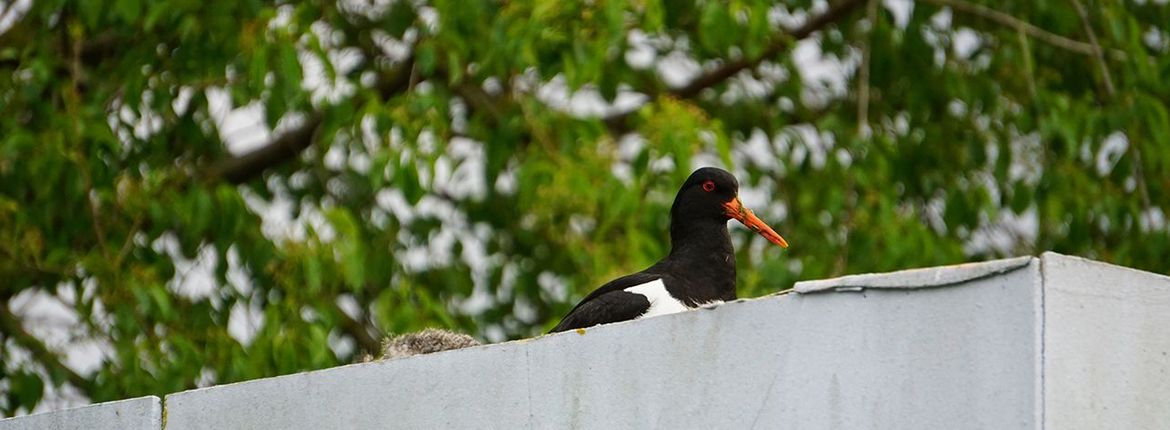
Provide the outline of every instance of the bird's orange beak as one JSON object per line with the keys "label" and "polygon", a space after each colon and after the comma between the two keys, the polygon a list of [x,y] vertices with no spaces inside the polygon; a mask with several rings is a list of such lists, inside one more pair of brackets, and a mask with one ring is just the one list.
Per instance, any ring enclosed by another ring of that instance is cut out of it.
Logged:
{"label": "bird's orange beak", "polygon": [[738,196],[723,205],[726,215],[737,220],[752,230],[764,237],[771,242],[785,248],[789,247],[787,241],[761,220],[749,209],[743,206]]}

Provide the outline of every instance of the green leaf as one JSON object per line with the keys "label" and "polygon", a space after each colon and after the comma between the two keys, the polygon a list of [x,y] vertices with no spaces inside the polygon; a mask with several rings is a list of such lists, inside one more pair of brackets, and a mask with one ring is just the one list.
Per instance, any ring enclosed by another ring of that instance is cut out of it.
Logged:
{"label": "green leaf", "polygon": [[299,93],[302,79],[302,67],[299,61],[297,52],[295,47],[290,44],[286,45],[280,45],[278,52],[278,82],[282,83],[284,93],[291,97]]}
{"label": "green leaf", "polygon": [[78,2],[77,6],[80,13],[80,20],[90,29],[96,28],[103,17],[106,10],[104,2],[98,2]]}
{"label": "green leaf", "polygon": [[360,232],[357,222],[349,212],[343,209],[335,209],[326,212],[326,216],[330,223],[337,232],[339,241],[336,245],[339,252],[340,262],[343,276],[350,288],[356,290],[364,287],[366,280],[365,274],[366,262],[366,255],[364,237]]}
{"label": "green leaf", "polygon": [[16,404],[13,409],[19,407],[23,407],[29,411],[33,410],[43,397],[44,391],[44,383],[38,375],[30,372],[17,372],[8,376],[10,397],[14,398]]}
{"label": "green leaf", "polygon": [[155,308],[164,321],[171,321],[175,319],[177,315],[171,303],[171,299],[168,292],[162,288],[155,287],[147,288],[147,292],[150,296]]}
{"label": "green leaf", "polygon": [[425,43],[420,45],[415,53],[417,65],[422,73],[429,75],[435,71],[436,63],[436,54],[434,45],[429,43]]}
{"label": "green leaf", "polygon": [[129,23],[136,21],[140,16],[142,7],[141,0],[116,0],[114,6],[115,11],[122,17],[122,19]]}
{"label": "green leaf", "polygon": [[310,293],[315,293],[321,290],[322,286],[322,269],[320,261],[315,258],[309,258],[305,260],[304,266],[306,283]]}

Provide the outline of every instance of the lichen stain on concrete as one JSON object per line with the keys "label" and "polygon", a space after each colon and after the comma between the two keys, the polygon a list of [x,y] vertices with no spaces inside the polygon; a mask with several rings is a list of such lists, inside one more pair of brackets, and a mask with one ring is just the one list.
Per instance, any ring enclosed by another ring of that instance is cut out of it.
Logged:
{"label": "lichen stain on concrete", "polygon": [[582,336],[586,334],[586,329],[582,328],[578,328],[574,330],[577,334],[582,335]]}

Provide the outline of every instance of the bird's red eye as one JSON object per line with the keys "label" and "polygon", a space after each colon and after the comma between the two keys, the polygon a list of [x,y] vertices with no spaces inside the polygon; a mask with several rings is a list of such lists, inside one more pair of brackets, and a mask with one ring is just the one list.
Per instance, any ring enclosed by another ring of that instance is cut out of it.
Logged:
{"label": "bird's red eye", "polygon": [[703,190],[707,192],[711,192],[715,190],[716,187],[713,181],[707,180],[709,181],[704,182],[702,185]]}

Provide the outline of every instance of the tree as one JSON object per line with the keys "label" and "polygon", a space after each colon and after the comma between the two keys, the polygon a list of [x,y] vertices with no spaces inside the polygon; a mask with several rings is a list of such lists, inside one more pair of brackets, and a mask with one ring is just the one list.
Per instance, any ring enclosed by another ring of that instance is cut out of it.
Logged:
{"label": "tree", "polygon": [[[48,393],[74,390],[87,400],[103,401],[333,366],[375,349],[381,336],[437,326],[462,330],[492,341],[537,335],[550,327],[580,296],[614,276],[642,269],[667,251],[668,209],[677,187],[696,165],[721,165],[739,175],[747,203],[793,243],[785,252],[736,227],[741,297],[787,289],[795,280],[968,261],[1054,250],[1165,273],[1170,249],[1165,216],[1170,188],[1169,35],[1170,10],[1156,2],[970,2],[966,0],[790,2],[522,1],[228,2],[118,0],[112,4],[39,0],[9,5],[0,15],[0,193],[0,381],[5,415],[29,411]],[[251,149],[225,123],[224,110],[253,108],[270,137]],[[76,322],[53,337],[30,316],[30,302],[60,307]],[[103,353],[87,370],[70,364],[74,345],[89,342]]]}

